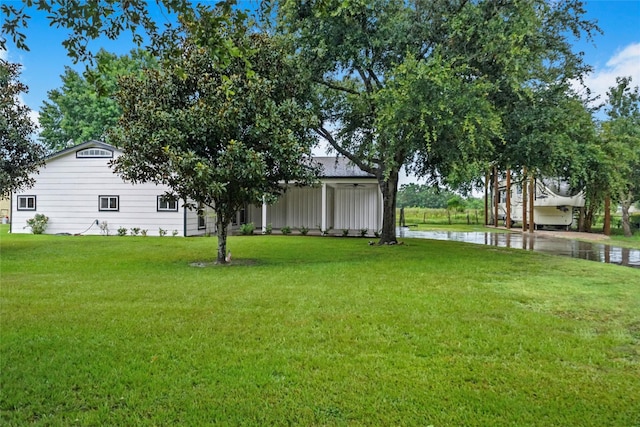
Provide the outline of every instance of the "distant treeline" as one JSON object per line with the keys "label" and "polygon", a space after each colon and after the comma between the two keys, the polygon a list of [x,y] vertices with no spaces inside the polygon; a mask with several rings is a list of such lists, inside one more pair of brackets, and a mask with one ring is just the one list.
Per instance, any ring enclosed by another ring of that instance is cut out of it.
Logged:
{"label": "distant treeline", "polygon": [[397,197],[397,204],[398,208],[409,207],[436,208],[455,208],[456,210],[463,209],[481,209],[485,206],[483,199],[471,197],[465,198],[451,191],[423,184],[410,183],[401,185]]}

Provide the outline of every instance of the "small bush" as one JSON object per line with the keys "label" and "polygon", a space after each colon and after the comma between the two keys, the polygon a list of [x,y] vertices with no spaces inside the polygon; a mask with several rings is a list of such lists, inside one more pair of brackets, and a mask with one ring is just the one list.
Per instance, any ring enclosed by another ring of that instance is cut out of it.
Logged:
{"label": "small bush", "polygon": [[167,234],[167,230],[165,230],[161,228],[159,228],[159,236],[162,237],[166,235]]}
{"label": "small bush", "polygon": [[309,230],[309,228],[304,226],[303,226],[299,228],[299,230],[301,234],[306,236],[308,234]]}
{"label": "small bush", "polygon": [[27,220],[27,224],[31,229],[33,234],[42,234],[46,230],[48,223],[49,218],[42,214],[36,214],[34,217]]}
{"label": "small bush", "polygon": [[365,237],[367,235],[368,229],[364,228],[362,229],[360,229],[360,235],[361,237]]}
{"label": "small bush", "polygon": [[283,226],[281,229],[281,233],[284,235],[289,235],[291,232],[291,228],[288,226]]}
{"label": "small bush", "polygon": [[240,230],[241,234],[246,235],[253,235],[255,228],[255,226],[253,222],[249,222],[251,223],[242,224],[240,227]]}
{"label": "small bush", "polygon": [[273,230],[272,224],[270,223],[266,226],[264,234],[271,235]]}
{"label": "small bush", "polygon": [[381,230],[377,231],[374,231],[374,235],[376,238],[380,238],[381,234]]}
{"label": "small bush", "polygon": [[117,231],[119,237],[120,236],[126,236],[128,231],[127,228],[123,227],[119,227]]}
{"label": "small bush", "polygon": [[172,231],[172,236],[175,237],[179,234],[178,230],[173,229],[175,230]]}
{"label": "small bush", "polygon": [[344,237],[348,236],[349,233],[349,229],[343,229],[342,232],[342,236]]}
{"label": "small bush", "polygon": [[142,229],[140,232],[143,237],[146,237],[148,233],[148,230],[146,229]]}
{"label": "small bush", "polygon": [[131,228],[131,235],[133,236],[137,236],[139,234],[140,230],[140,228],[138,227],[133,227],[135,228]]}

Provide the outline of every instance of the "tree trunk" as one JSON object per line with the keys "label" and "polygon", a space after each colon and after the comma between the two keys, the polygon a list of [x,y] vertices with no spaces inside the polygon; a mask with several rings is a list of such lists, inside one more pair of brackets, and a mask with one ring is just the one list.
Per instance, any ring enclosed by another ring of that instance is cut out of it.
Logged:
{"label": "tree trunk", "polygon": [[607,236],[610,236],[611,232],[611,224],[610,205],[611,199],[609,195],[608,194],[605,198],[604,216],[603,229],[603,234]]}
{"label": "tree trunk", "polygon": [[485,226],[489,225],[489,186],[490,176],[489,172],[486,172],[485,175],[484,197],[484,224]]}
{"label": "tree trunk", "polygon": [[625,237],[630,237],[633,235],[630,224],[630,216],[629,212],[632,202],[630,193],[626,199],[627,200],[622,200],[620,204],[622,209],[622,224],[623,232]]}
{"label": "tree trunk", "polygon": [[216,225],[217,227],[217,234],[218,244],[217,257],[216,264],[227,264],[226,256],[227,258],[227,244],[226,246],[227,239],[228,223],[220,219],[221,215],[217,215],[218,220]]}
{"label": "tree trunk", "polygon": [[388,244],[397,243],[396,232],[396,201],[398,182],[398,171],[392,171],[386,181],[383,176],[378,177],[379,186],[383,197],[383,221],[379,244]]}

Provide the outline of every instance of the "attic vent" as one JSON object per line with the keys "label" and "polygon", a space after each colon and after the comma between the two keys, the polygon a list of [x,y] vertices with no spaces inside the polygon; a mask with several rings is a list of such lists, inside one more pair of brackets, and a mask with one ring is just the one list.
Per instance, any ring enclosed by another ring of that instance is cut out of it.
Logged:
{"label": "attic vent", "polygon": [[88,148],[86,149],[80,150],[76,152],[76,158],[113,158],[113,151],[105,149],[99,148]]}

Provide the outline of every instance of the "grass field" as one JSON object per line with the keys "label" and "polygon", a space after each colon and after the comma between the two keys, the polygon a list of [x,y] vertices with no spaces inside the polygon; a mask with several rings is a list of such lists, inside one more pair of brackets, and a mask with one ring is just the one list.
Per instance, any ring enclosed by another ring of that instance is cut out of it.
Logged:
{"label": "grass field", "polygon": [[640,426],[640,270],[515,250],[427,240],[408,240],[397,246],[368,246],[368,239],[288,236],[235,236],[228,239],[234,258],[232,266],[214,266],[216,239],[202,238],[0,235],[0,424],[9,426],[128,425],[259,425],[608,426]]}

